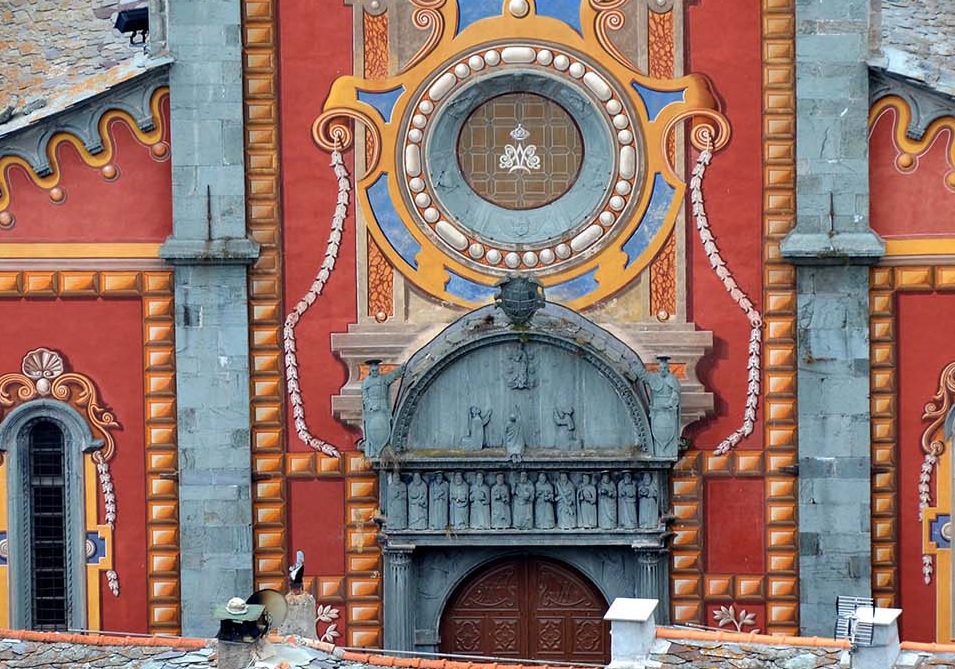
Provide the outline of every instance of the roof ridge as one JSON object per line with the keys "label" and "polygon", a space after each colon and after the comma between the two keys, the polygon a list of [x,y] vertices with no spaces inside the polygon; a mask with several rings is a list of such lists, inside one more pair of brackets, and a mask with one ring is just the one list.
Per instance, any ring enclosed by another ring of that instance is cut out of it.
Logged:
{"label": "roof ridge", "polygon": [[66,643],[91,646],[141,646],[164,647],[186,650],[195,650],[205,648],[210,645],[210,640],[198,638],[171,636],[126,636],[119,634],[92,631],[87,633],[50,632],[27,630],[20,630],[0,629],[0,640],[7,639],[48,643]]}
{"label": "roof ridge", "polygon": [[657,627],[656,632],[657,638],[670,640],[715,641],[760,644],[782,646],[805,647],[849,648],[849,641],[845,639],[838,639],[814,636],[810,637],[761,634],[754,632],[741,632],[701,630],[689,628]]}

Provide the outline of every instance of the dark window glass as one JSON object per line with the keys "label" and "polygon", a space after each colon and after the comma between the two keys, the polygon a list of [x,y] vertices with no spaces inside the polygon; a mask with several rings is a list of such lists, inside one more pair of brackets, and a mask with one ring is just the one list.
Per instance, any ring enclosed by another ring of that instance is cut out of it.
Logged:
{"label": "dark window glass", "polygon": [[64,436],[58,426],[48,421],[39,421],[32,426],[30,434],[29,463],[29,486],[32,517],[31,562],[33,628],[43,630],[64,630],[67,626],[65,479]]}

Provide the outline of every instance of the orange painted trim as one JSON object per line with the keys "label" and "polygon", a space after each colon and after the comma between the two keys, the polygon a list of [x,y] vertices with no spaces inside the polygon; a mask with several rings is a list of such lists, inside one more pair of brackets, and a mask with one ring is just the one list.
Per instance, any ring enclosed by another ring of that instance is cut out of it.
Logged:
{"label": "orange painted trim", "polygon": [[902,650],[935,653],[955,653],[955,644],[947,644],[903,641],[900,645]]}
{"label": "orange painted trim", "polygon": [[656,632],[656,638],[678,641],[698,641],[760,644],[780,646],[838,648],[847,649],[851,646],[848,640],[819,637],[777,636],[764,634],[701,630],[693,629],[657,627]]}
{"label": "orange painted trim", "polygon": [[[119,120],[125,123],[139,142],[145,146],[154,147],[162,142],[165,130],[165,122],[160,108],[162,101],[169,93],[168,85],[156,89],[152,96],[150,105],[155,129],[147,132],[142,131],[133,117],[125,111],[112,109],[103,114],[99,122],[98,129],[103,145],[103,150],[95,155],[91,154],[82,141],[75,135],[65,132],[58,132],[50,138],[45,148],[51,170],[50,174],[42,177],[36,174],[29,162],[19,156],[9,155],[0,157],[0,212],[6,210],[10,203],[10,189],[7,174],[9,168],[13,166],[21,166],[35,185],[45,190],[49,190],[58,185],[61,178],[61,170],[57,153],[58,146],[65,142],[71,144],[86,165],[96,168],[100,168],[113,161],[115,153],[115,143],[109,130],[109,124],[114,120]],[[153,154],[160,159],[164,159],[169,155],[168,148],[164,146],[165,151]]]}
{"label": "orange painted trim", "polygon": [[138,646],[167,647],[173,649],[193,650],[207,648],[212,644],[210,640],[194,638],[153,636],[141,637],[124,636],[105,634],[73,634],[54,632],[45,632],[26,630],[0,630],[0,638],[46,643],[62,643],[91,646]]}

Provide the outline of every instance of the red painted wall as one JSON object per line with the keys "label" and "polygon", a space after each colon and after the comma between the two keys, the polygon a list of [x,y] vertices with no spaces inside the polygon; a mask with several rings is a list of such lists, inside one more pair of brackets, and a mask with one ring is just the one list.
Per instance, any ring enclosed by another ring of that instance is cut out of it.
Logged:
{"label": "red painted wall", "polygon": [[705,546],[706,572],[716,574],[759,574],[765,570],[763,521],[764,509],[764,485],[762,479],[753,478],[715,479],[706,480],[705,491],[705,523],[712,531],[707,532],[707,540]]}
{"label": "red painted wall", "polygon": [[[312,0],[280,0],[279,19],[281,48],[280,79],[282,157],[283,231],[286,312],[290,311],[309,289],[322,263],[337,197],[337,180],[329,166],[331,156],[312,143],[310,125],[320,113],[332,82],[341,75],[351,73],[353,8],[338,2],[322,3],[320,23]],[[315,435],[332,442],[342,450],[354,450],[359,433],[347,429],[332,417],[330,397],[338,392],[347,379],[346,367],[330,350],[330,333],[345,331],[349,323],[356,322],[356,288],[354,207],[351,203],[336,267],[324,291],[296,328],[301,386],[310,428]],[[301,451],[310,449],[298,440],[289,419],[289,449]],[[349,172],[353,172],[351,148],[344,156]]]}
{"label": "red painted wall", "polygon": [[[312,143],[310,125],[319,114],[334,79],[352,71],[352,8],[340,2],[323,2],[319,19],[313,0],[279,0],[281,130],[283,235],[285,312],[290,312],[310,287],[322,263],[337,198],[337,180],[329,166],[331,156]],[[357,321],[354,210],[351,203],[336,266],[323,292],[296,327],[300,381],[309,427],[313,434],[334,444],[341,450],[353,450],[359,435],[332,418],[330,399],[348,379],[345,365],[330,351],[330,333],[346,331],[348,324]],[[344,574],[344,490],[341,482],[295,481],[289,483],[289,549],[306,551],[306,576]],[[307,451],[311,448],[299,441],[288,409],[288,450]],[[354,172],[351,149],[343,155],[350,173]],[[346,620],[343,614],[338,623],[341,630]]]}
{"label": "red painted wall", "polygon": [[947,160],[948,147],[953,140],[950,130],[939,134],[924,155],[918,157],[911,171],[904,174],[896,165],[896,159],[900,152],[894,143],[895,127],[897,120],[895,110],[890,108],[880,115],[870,133],[870,197],[871,225],[876,232],[885,238],[921,236],[952,236],[952,218],[955,214],[955,192],[945,186],[945,176],[954,169]]}
{"label": "red painted wall", "polygon": [[[8,210],[17,218],[13,229],[0,232],[0,243],[13,242],[162,242],[171,233],[172,219],[171,180],[170,161],[154,159],[148,146],[141,144],[125,122],[116,119],[109,124],[109,132],[115,143],[114,163],[118,168],[120,176],[111,182],[104,179],[99,169],[86,165],[73,145],[63,142],[56,151],[62,174],[59,186],[67,196],[60,204],[52,204],[48,191],[35,186],[23,169],[15,166],[7,169],[10,186],[11,201]],[[168,133],[168,95],[163,103],[164,129]]]}
{"label": "red painted wall", "polygon": [[901,620],[902,639],[917,641],[935,641],[935,607],[936,587],[923,584],[921,569],[922,530],[918,517],[918,482],[922,462],[921,437],[928,423],[922,420],[925,404],[931,400],[938,388],[939,375],[946,365],[955,360],[951,334],[955,328],[955,295],[948,293],[901,293],[897,303],[898,333],[898,474],[898,517],[900,606],[905,611],[918,611],[917,615],[903,616]]}
{"label": "red painted wall", "polygon": [[[762,171],[760,1],[748,0],[737,2],[694,2],[687,7],[687,71],[709,75],[733,130],[730,144],[714,156],[704,178],[703,194],[710,225],[727,265],[741,288],[760,309],[762,281]],[[741,424],[747,389],[746,370],[750,324],[712,270],[699,241],[695,225],[687,211],[687,239],[689,299],[688,317],[701,329],[714,331],[714,349],[698,368],[700,380],[715,396],[716,416],[691,426],[685,433],[699,449],[712,449]],[[761,424],[739,447],[750,449],[762,447]],[[697,157],[693,154],[689,169]]]}
{"label": "red painted wall", "polygon": [[[102,582],[102,627],[107,630],[147,632],[146,585],[146,531],[142,327],[142,308],[140,299],[88,299],[58,300],[0,300],[0,370],[0,374],[20,371],[23,356],[30,350],[41,346],[60,351],[66,358],[67,370],[87,376],[95,382],[101,403],[112,411],[121,427],[113,431],[117,452],[110,464],[117,500],[117,518],[114,536],[115,568],[120,578],[121,596],[115,599]],[[100,499],[100,521],[104,517]]]}

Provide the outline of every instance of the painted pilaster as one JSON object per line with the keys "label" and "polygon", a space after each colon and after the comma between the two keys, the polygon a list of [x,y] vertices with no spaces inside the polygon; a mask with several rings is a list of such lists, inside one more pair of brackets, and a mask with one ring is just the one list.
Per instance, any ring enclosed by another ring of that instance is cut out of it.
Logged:
{"label": "painted pilaster", "polygon": [[414,545],[392,545],[384,549],[385,578],[384,583],[385,616],[384,627],[384,645],[388,650],[414,651],[414,626],[413,607],[416,588],[414,568],[411,558]]}
{"label": "painted pilaster", "polygon": [[657,616],[660,624],[669,624],[669,553],[665,549],[649,550],[643,548],[637,550],[637,563],[635,597],[641,599],[658,600]]}
{"label": "painted pilaster", "polygon": [[257,257],[257,244],[246,239],[241,68],[240,4],[227,0],[167,0],[168,18],[166,39],[174,62],[170,74],[173,216],[173,234],[164,245],[161,256],[175,266],[177,385],[180,509],[182,634],[189,636],[211,636],[217,629],[210,610],[234,596],[249,597],[253,583],[250,484],[249,339],[247,316],[247,265]]}
{"label": "painted pilaster", "polygon": [[797,221],[794,230],[780,245],[784,258],[797,265],[797,336],[799,455],[800,621],[802,634],[831,635],[835,595],[867,596],[871,588],[868,297],[868,266],[884,254],[884,243],[869,227],[868,148],[867,144],[869,1],[823,2],[798,1],[796,5],[797,115]]}

